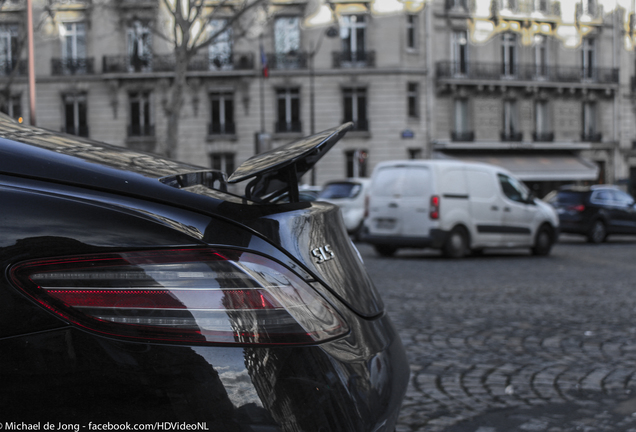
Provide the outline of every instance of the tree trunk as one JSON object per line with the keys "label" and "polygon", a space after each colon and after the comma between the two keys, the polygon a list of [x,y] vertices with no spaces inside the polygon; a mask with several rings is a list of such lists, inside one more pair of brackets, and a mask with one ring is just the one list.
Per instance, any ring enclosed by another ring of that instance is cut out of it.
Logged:
{"label": "tree trunk", "polygon": [[168,104],[165,108],[167,119],[167,126],[166,141],[163,147],[163,154],[169,158],[176,158],[177,156],[179,141],[179,134],[180,116],[184,101],[184,93],[187,83],[186,81],[187,67],[189,59],[188,53],[181,47],[175,48],[175,70],[174,79],[170,91],[170,96]]}

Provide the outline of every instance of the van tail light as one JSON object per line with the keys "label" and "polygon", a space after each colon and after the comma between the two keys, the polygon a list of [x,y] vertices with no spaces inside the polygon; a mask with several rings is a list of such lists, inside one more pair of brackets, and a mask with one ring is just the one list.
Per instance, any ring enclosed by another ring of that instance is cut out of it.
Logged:
{"label": "van tail light", "polygon": [[257,254],[227,249],[179,249],[101,254],[29,261],[14,266],[10,272],[12,282],[34,300],[58,316],[82,328],[110,336],[152,341],[202,344],[209,343],[232,344],[309,344],[323,342],[346,334],[349,330],[348,325],[332,305],[295,273],[280,264]]}
{"label": "van tail light", "polygon": [[430,201],[430,218],[435,220],[439,219],[440,201],[440,197],[436,195],[432,195]]}
{"label": "van tail light", "polygon": [[369,195],[367,195],[365,196],[364,205],[364,214],[363,218],[368,218],[369,214]]}
{"label": "van tail light", "polygon": [[568,210],[572,210],[578,212],[582,212],[585,210],[585,206],[582,204],[578,204],[580,205],[573,205],[568,207]]}

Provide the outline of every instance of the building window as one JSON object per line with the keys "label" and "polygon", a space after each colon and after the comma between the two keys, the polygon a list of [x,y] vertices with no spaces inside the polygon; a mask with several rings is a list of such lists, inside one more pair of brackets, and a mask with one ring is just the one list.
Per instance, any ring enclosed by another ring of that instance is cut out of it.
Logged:
{"label": "building window", "polygon": [[151,110],[151,106],[150,102],[151,96],[150,92],[146,91],[142,92],[132,92],[129,94],[130,110],[130,122],[128,136],[132,137],[139,136],[154,136],[154,127],[152,123]]}
{"label": "building window", "polygon": [[446,0],[446,6],[447,10],[456,10],[467,11],[468,7],[467,6],[468,3],[467,0]]}
{"label": "building window", "polygon": [[15,119],[20,123],[24,122],[23,121],[22,112],[22,108],[21,95],[12,95],[8,100],[4,99],[0,105],[0,112],[1,112]]}
{"label": "building window", "polygon": [[341,18],[340,33],[342,44],[342,61],[347,62],[363,62],[367,60],[366,55],[365,37],[366,29],[366,17],[363,15],[346,15]]}
{"label": "building window", "polygon": [[422,153],[423,153],[421,148],[411,148],[407,149],[408,154],[408,158],[412,160],[417,159],[422,159]]}
{"label": "building window", "polygon": [[581,11],[583,15],[594,16],[596,15],[596,0],[581,0]]}
{"label": "building window", "polygon": [[538,12],[547,13],[549,12],[548,7],[549,9],[549,0],[535,0],[533,1],[534,11]]}
{"label": "building window", "polygon": [[63,128],[63,132],[73,135],[88,137],[89,134],[87,120],[87,98],[86,94],[68,94],[63,96],[65,121]]}
{"label": "building window", "polygon": [[210,156],[210,164],[212,169],[220,171],[228,174],[229,175],[234,172],[235,167],[235,163],[234,159],[235,157],[233,153],[211,153]]}
{"label": "building window", "polygon": [[546,142],[553,141],[554,135],[551,130],[548,100],[537,100],[535,103],[535,112],[534,110],[535,118],[535,130],[533,138],[534,141]]}
{"label": "building window", "polygon": [[0,26],[0,75],[10,75],[17,64],[19,57],[19,53],[18,24],[4,24]]}
{"label": "building window", "polygon": [[537,78],[544,78],[548,76],[547,37],[543,35],[536,35],[534,41],[534,54],[535,76]]}
{"label": "building window", "polygon": [[302,132],[300,117],[300,90],[296,88],[277,89],[277,115],[276,132]]}
{"label": "building window", "polygon": [[468,65],[468,33],[464,29],[459,31],[453,31],[451,39],[451,53],[452,71],[453,75],[464,75],[467,73]]}
{"label": "building window", "polygon": [[230,28],[223,30],[227,24],[227,20],[220,19],[216,20],[211,20],[208,25],[208,33],[211,38],[218,33],[218,34],[214,40],[208,47],[209,69],[212,70],[231,70],[233,67],[232,55],[233,57],[232,29]]}
{"label": "building window", "polygon": [[415,118],[419,117],[419,91],[417,83],[407,83],[407,101],[408,117]]}
{"label": "building window", "polygon": [[501,10],[507,10],[511,11],[516,12],[518,8],[518,1],[516,0],[501,0]]}
{"label": "building window", "polygon": [[465,98],[459,98],[454,100],[454,114],[453,118],[454,122],[454,127],[451,136],[453,141],[474,141],[474,134],[470,127],[469,101]]}
{"label": "building window", "polygon": [[299,17],[279,17],[275,19],[274,28],[275,62],[273,67],[279,69],[295,69],[300,67],[300,21]]}
{"label": "building window", "polygon": [[367,117],[367,92],[366,88],[343,88],[344,110],[344,122],[353,122],[354,126],[353,130],[360,131],[368,131],[369,127]]}
{"label": "building window", "polygon": [[346,174],[347,178],[367,177],[367,172],[368,150],[358,149],[356,150],[349,150],[345,152],[346,160]]}
{"label": "building window", "polygon": [[582,44],[581,48],[582,58],[582,77],[585,79],[595,79],[595,38],[584,38]]}
{"label": "building window", "polygon": [[413,50],[417,49],[418,29],[418,17],[415,15],[407,15],[406,17],[407,21],[406,26],[406,44],[407,48]]}
{"label": "building window", "polygon": [[128,71],[132,72],[144,72],[152,70],[152,35],[148,24],[136,20],[131,23],[127,30]]}
{"label": "building window", "polygon": [[504,33],[502,36],[502,75],[505,77],[513,77],[516,73],[517,51],[517,36],[512,33]]}
{"label": "building window", "polygon": [[62,37],[62,61],[61,68],[63,74],[86,73],[86,32],[84,23],[65,23],[60,25],[60,33]]}
{"label": "building window", "polygon": [[232,92],[215,92],[209,94],[210,100],[210,110],[211,114],[208,132],[209,135],[222,134],[235,134],[234,111],[234,96]]}
{"label": "building window", "polygon": [[522,134],[519,129],[519,122],[518,105],[516,100],[504,100],[503,113],[503,129],[501,139],[504,141],[522,141]]}
{"label": "building window", "polygon": [[582,124],[583,128],[582,135],[582,141],[601,141],[601,135],[598,130],[597,123],[597,104],[594,102],[584,102],[582,109]]}

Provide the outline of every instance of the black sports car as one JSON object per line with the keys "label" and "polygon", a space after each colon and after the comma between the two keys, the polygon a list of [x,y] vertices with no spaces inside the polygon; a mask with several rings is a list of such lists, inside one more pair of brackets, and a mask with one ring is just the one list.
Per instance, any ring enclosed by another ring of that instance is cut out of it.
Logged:
{"label": "black sports car", "polygon": [[[19,124],[0,118],[0,261],[4,271],[0,287],[0,421],[5,430],[75,430],[346,431],[394,431],[409,375],[404,348],[346,231],[337,207],[326,203],[299,201],[298,180],[352,127],[349,123],[250,158],[228,178],[223,173]],[[230,183],[240,184],[245,194],[227,193]],[[283,193],[288,195],[288,203],[273,204]]]}

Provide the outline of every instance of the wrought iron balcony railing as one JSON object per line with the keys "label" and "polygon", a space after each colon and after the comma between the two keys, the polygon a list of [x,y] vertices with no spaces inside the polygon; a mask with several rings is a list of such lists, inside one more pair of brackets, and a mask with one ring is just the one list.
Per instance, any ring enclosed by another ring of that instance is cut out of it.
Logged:
{"label": "wrought iron balcony railing", "polygon": [[305,69],[308,67],[308,54],[305,52],[290,52],[288,53],[271,53],[267,54],[268,67],[273,70]]}
{"label": "wrought iron balcony railing", "polygon": [[581,134],[581,140],[585,142],[601,142],[602,140],[602,133],[598,132],[585,132]]}
{"label": "wrought iron balcony railing", "polygon": [[344,119],[342,123],[353,122],[353,127],[350,131],[360,131],[364,132],[369,131],[369,124],[368,120],[364,119],[360,120]]}
{"label": "wrought iron balcony railing", "polygon": [[81,125],[77,127],[73,126],[62,126],[61,128],[61,132],[72,135],[83,137],[88,137],[89,135],[89,129],[87,125]]}
{"label": "wrought iron balcony railing", "polygon": [[523,133],[521,132],[506,132],[502,131],[500,134],[501,141],[515,142],[519,142],[523,140]]}
{"label": "wrought iron balcony railing", "polygon": [[[161,55],[156,54],[149,56],[137,57],[133,57],[125,55],[103,56],[103,73],[128,73],[151,72],[171,72],[175,70],[176,61],[174,55],[170,54],[165,54]],[[207,55],[197,56],[191,59],[188,65],[188,71],[250,70],[254,68],[254,57],[253,53],[233,53],[227,56],[218,56],[211,58]]]}
{"label": "wrought iron balcony railing", "polygon": [[549,66],[525,64],[507,65],[502,63],[468,62],[459,62],[443,61],[436,64],[437,79],[466,79],[492,81],[535,81],[579,83],[584,82],[591,82],[605,84],[616,84],[619,80],[619,68],[586,68],[574,66]]}
{"label": "wrought iron balcony railing", "polygon": [[12,74],[17,67],[16,74],[22,76],[27,74],[27,60],[25,59],[18,61],[18,59],[10,59],[8,60],[0,61],[0,76],[8,76]]}
{"label": "wrought iron balcony railing", "polygon": [[276,134],[277,133],[301,132],[302,132],[302,123],[300,122],[276,122],[275,127]]}
{"label": "wrought iron balcony railing", "polygon": [[359,67],[375,67],[375,51],[339,51],[332,53],[333,61],[333,67],[336,68]]}
{"label": "wrought iron balcony railing", "polygon": [[235,124],[234,122],[226,122],[225,124],[215,123],[208,123],[208,135],[233,135],[236,133]]}
{"label": "wrought iron balcony railing", "polygon": [[94,58],[52,58],[51,61],[52,75],[77,75],[94,74]]}
{"label": "wrought iron balcony railing", "polygon": [[151,137],[155,136],[155,129],[154,125],[142,125],[136,124],[138,125],[128,125],[128,137]]}
{"label": "wrought iron balcony railing", "polygon": [[451,140],[454,141],[459,142],[474,141],[474,132],[457,132],[453,131],[452,133],[451,131]]}
{"label": "wrought iron balcony railing", "polygon": [[533,132],[532,137],[533,141],[538,142],[552,142],[554,139],[554,133],[552,132]]}

